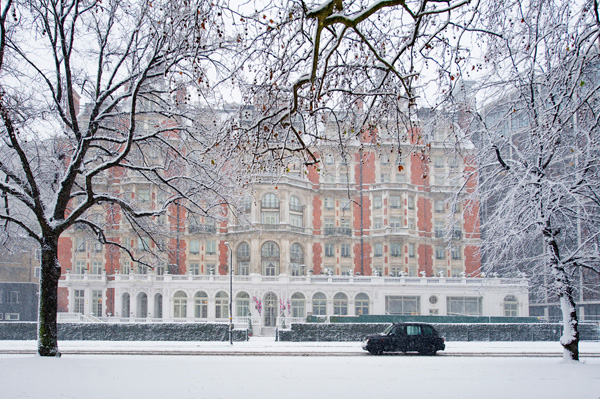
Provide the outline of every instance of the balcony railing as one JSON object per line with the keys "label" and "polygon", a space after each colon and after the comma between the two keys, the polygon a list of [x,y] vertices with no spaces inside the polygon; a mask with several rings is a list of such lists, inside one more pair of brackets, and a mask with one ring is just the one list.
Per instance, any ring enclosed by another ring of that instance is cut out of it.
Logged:
{"label": "balcony railing", "polygon": [[195,225],[190,225],[188,229],[190,234],[198,233],[203,234],[201,233],[211,234],[215,234],[216,232],[216,226],[212,225],[198,224],[193,224]]}
{"label": "balcony railing", "polygon": [[324,230],[324,235],[327,236],[351,236],[352,234],[352,229],[348,227],[325,227]]}

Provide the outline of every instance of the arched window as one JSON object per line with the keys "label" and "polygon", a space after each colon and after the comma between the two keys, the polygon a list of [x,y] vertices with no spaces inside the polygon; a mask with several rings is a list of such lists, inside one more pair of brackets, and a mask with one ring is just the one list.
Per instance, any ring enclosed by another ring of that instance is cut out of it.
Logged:
{"label": "arched window", "polygon": [[279,274],[280,253],[279,246],[275,242],[270,241],[263,243],[261,250],[261,254],[262,274],[266,276],[275,276]]}
{"label": "arched window", "polygon": [[290,271],[292,276],[305,276],[304,252],[303,248],[297,243],[293,243],[290,248]]}
{"label": "arched window", "polygon": [[503,303],[504,311],[504,316],[507,317],[517,317],[518,315],[518,301],[516,297],[512,295],[507,295],[504,299]]}
{"label": "arched window", "polygon": [[297,196],[291,196],[289,205],[290,215],[289,217],[290,221],[290,225],[294,227],[303,227],[303,206],[300,200]]}
{"label": "arched window", "polygon": [[215,301],[215,317],[218,319],[224,319],[229,317],[229,295],[225,292],[221,291],[216,294]]}
{"label": "arched window", "polygon": [[368,315],[369,313],[369,303],[370,303],[368,295],[364,293],[358,293],[355,298],[355,315]]}
{"label": "arched window", "polygon": [[235,303],[236,307],[236,314],[235,312],[236,317],[246,317],[250,316],[250,297],[248,293],[244,292],[241,292],[237,294]]}
{"label": "arched window", "polygon": [[194,317],[199,318],[206,319],[208,316],[208,297],[205,291],[198,291],[194,296]]}
{"label": "arched window", "polygon": [[148,301],[147,294],[142,292],[137,295],[136,306],[136,317],[140,318],[144,318],[148,317]]}
{"label": "arched window", "polygon": [[266,209],[279,209],[280,206],[278,197],[273,193],[268,193],[263,196],[261,203],[261,208]]}
{"label": "arched window", "polygon": [[297,318],[302,318],[306,317],[305,304],[305,296],[301,293],[294,293],[291,298],[291,312],[292,312],[291,316]]}
{"label": "arched window", "polygon": [[130,316],[130,294],[128,293],[123,293],[122,296],[122,303],[121,316],[126,318]]}
{"label": "arched window", "polygon": [[157,293],[154,298],[154,318],[156,318],[160,319],[163,317],[162,308],[162,302],[163,298],[161,293]]}
{"label": "arched window", "polygon": [[237,253],[237,275],[248,275],[250,266],[250,247],[247,242],[243,242],[238,246]]}
{"label": "arched window", "polygon": [[312,303],[313,313],[315,315],[323,316],[327,315],[327,300],[325,294],[321,293],[322,292],[318,292],[313,295],[312,299]]}
{"label": "arched window", "polygon": [[336,315],[347,315],[348,313],[348,299],[345,293],[338,293],[334,295],[333,303],[334,309],[333,314]]}
{"label": "arched window", "polygon": [[174,296],[173,301],[173,318],[187,318],[187,294],[182,291],[177,291]]}

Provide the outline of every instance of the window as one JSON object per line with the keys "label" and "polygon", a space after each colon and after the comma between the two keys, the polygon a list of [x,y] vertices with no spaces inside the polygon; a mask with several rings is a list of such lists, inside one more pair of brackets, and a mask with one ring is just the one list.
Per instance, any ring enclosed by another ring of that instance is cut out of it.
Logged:
{"label": "window", "polygon": [[341,244],[341,256],[344,257],[350,257],[351,255],[351,245],[349,244]]}
{"label": "window", "polygon": [[452,260],[458,260],[462,259],[462,248],[459,246],[453,246],[451,249],[451,254]]}
{"label": "window", "polygon": [[137,249],[140,251],[145,251],[149,250],[150,246],[150,242],[149,237],[138,237],[138,242]]}
{"label": "window", "polygon": [[437,169],[445,167],[444,166],[444,158],[440,156],[434,156],[433,159],[434,168],[438,168]]}
{"label": "window", "polygon": [[262,208],[271,209],[279,209],[279,200],[277,196],[275,194],[271,193],[266,193],[268,194],[265,194],[261,202],[261,206]]}
{"label": "window", "polygon": [[415,258],[415,245],[414,243],[410,243],[408,246],[408,254],[409,258]]}
{"label": "window", "polygon": [[19,302],[19,292],[17,291],[12,291],[8,292],[7,302],[5,303],[18,304]]}
{"label": "window", "polygon": [[241,207],[244,213],[249,213],[251,212],[252,202],[252,198],[248,196],[247,196],[242,199]]}
{"label": "window", "polygon": [[208,255],[212,255],[216,254],[216,242],[214,241],[207,241],[206,244],[206,252]]}
{"label": "window", "polygon": [[6,313],[5,316],[5,320],[16,321],[20,320],[20,314],[18,313]]}
{"label": "window", "polygon": [[396,195],[389,197],[390,204],[390,208],[395,209],[400,209],[401,207],[401,197]]}
{"label": "window", "polygon": [[482,316],[482,297],[447,297],[447,315],[470,316]]}
{"label": "window", "polygon": [[325,294],[318,292],[313,295],[312,302],[313,314],[316,315],[320,316],[324,316],[327,314],[326,307],[327,302]]}
{"label": "window", "polygon": [[198,291],[194,296],[194,317],[197,318],[206,319],[208,316],[208,297],[205,291]]}
{"label": "window", "polygon": [[337,293],[334,295],[333,304],[334,308],[333,313],[335,315],[339,315],[343,316],[348,314],[348,299],[345,293]]}
{"label": "window", "polygon": [[294,293],[291,298],[291,316],[295,318],[303,318],[306,316],[305,305],[305,298],[303,294],[299,293]]}
{"label": "window", "polygon": [[250,298],[249,294],[244,292],[240,292],[236,297],[235,307],[236,311],[236,317],[246,317],[250,316]]}
{"label": "window", "polygon": [[93,274],[97,275],[102,274],[102,263],[98,261],[93,261],[92,264],[92,274]]}
{"label": "window", "polygon": [[137,192],[137,196],[139,201],[142,202],[149,202],[150,200],[150,193],[149,189],[138,189]]}
{"label": "window", "polygon": [[84,297],[84,290],[76,290],[78,289],[74,290],[74,304],[73,311],[76,313],[84,314],[84,302],[85,304]]}
{"label": "window", "polygon": [[507,295],[504,299],[503,305],[504,307],[504,316],[507,317],[517,317],[518,315],[518,301],[516,297],[512,295]]}
{"label": "window", "polygon": [[390,227],[392,228],[393,232],[397,232],[398,230],[402,228],[402,221],[401,217],[395,216],[391,217],[390,218]]}
{"label": "window", "polygon": [[380,175],[380,179],[381,183],[391,182],[390,181],[390,174],[388,173],[383,173]]}
{"label": "window", "polygon": [[444,211],[444,201],[440,200],[435,200],[434,203],[434,209],[436,213],[443,213]]}
{"label": "window", "polygon": [[415,206],[415,201],[414,196],[409,196],[408,199],[408,209],[410,210],[414,210]]}
{"label": "window", "polygon": [[250,245],[246,242],[244,242],[238,246],[237,253],[238,268],[237,273],[239,275],[248,275],[250,266]]}
{"label": "window", "polygon": [[92,290],[92,316],[98,317],[102,317],[103,300],[102,295],[103,294],[102,290]]}
{"label": "window", "polygon": [[304,251],[302,247],[298,243],[294,243],[290,248],[290,260],[291,276],[304,276]]}
{"label": "window", "polygon": [[279,223],[279,212],[261,212],[261,222],[266,225],[278,225]]}
{"label": "window", "polygon": [[334,257],[334,244],[326,243],[325,246],[325,256],[328,257]]}
{"label": "window", "polygon": [[367,294],[364,293],[360,293],[356,295],[355,300],[355,315],[359,316],[362,315],[368,315],[369,313],[369,298]]}
{"label": "window", "polygon": [[382,200],[381,196],[374,196],[373,199],[373,208],[377,210],[382,208]]}
{"label": "window", "polygon": [[408,221],[408,226],[409,230],[416,230],[416,227],[415,218],[409,218]]}
{"label": "window", "polygon": [[420,296],[385,296],[385,308],[386,314],[411,315],[420,315]]}
{"label": "window", "polygon": [[402,255],[402,247],[401,243],[397,242],[391,242],[390,245],[390,256],[393,257],[401,257]]}
{"label": "window", "polygon": [[383,244],[381,243],[375,243],[374,248],[374,256],[377,257],[382,257],[383,255]]}
{"label": "window", "polygon": [[382,218],[380,217],[375,217],[374,220],[374,226],[373,226],[375,230],[379,230],[382,229]]}
{"label": "window", "polygon": [[175,293],[173,300],[173,318],[187,318],[187,295],[184,291],[179,291]]}
{"label": "window", "polygon": [[200,242],[197,240],[191,240],[190,243],[190,254],[199,254],[200,250]]}
{"label": "window", "polygon": [[197,263],[191,263],[190,266],[190,273],[193,275],[199,275],[200,273],[200,265]]}
{"label": "window", "polygon": [[443,238],[444,236],[444,227],[445,225],[443,221],[435,221],[434,224],[435,237],[438,238]]}
{"label": "window", "polygon": [[439,260],[444,260],[445,258],[445,247],[443,246],[436,246],[435,249],[436,259]]}
{"label": "window", "polygon": [[328,165],[333,165],[334,163],[334,156],[331,154],[326,154],[325,157],[325,164]]}
{"label": "window", "polygon": [[229,298],[227,293],[222,291],[216,294],[215,301],[215,317],[218,319],[224,319],[229,317],[229,313],[228,309],[229,303]]}
{"label": "window", "polygon": [[381,164],[384,165],[388,165],[390,162],[390,158],[389,154],[385,153],[383,154],[381,154]]}
{"label": "window", "polygon": [[85,261],[81,261],[79,260],[75,262],[75,266],[74,273],[77,274],[84,274],[86,270],[86,266]]}
{"label": "window", "polygon": [[290,214],[290,225],[294,227],[303,227],[303,215],[301,214]]}
{"label": "window", "polygon": [[76,252],[85,252],[86,248],[86,244],[84,239],[82,238],[77,238],[76,241]]}
{"label": "window", "polygon": [[324,223],[324,228],[327,229],[325,230],[334,228],[334,219],[332,218],[325,218]]}
{"label": "window", "polygon": [[214,275],[216,271],[216,265],[214,264],[206,264],[207,272],[209,275]]}
{"label": "window", "polygon": [[334,208],[334,199],[330,197],[325,197],[324,200],[324,209],[327,210],[333,210]]}
{"label": "window", "polygon": [[401,266],[397,265],[391,265],[390,267],[390,271],[389,275],[393,277],[402,277],[402,272],[403,270]]}
{"label": "window", "polygon": [[274,242],[271,241],[264,243],[261,249],[261,255],[262,269],[263,275],[268,276],[275,276],[279,274],[280,251],[278,245]]}

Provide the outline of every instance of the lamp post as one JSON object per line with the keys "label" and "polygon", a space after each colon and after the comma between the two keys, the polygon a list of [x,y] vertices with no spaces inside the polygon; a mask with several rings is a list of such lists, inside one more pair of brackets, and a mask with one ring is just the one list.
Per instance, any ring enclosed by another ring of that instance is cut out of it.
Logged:
{"label": "lamp post", "polygon": [[229,250],[230,257],[229,258],[229,295],[229,336],[230,344],[233,345],[233,333],[232,310],[232,300],[233,302],[232,293],[232,250],[230,246],[228,240],[224,243]]}

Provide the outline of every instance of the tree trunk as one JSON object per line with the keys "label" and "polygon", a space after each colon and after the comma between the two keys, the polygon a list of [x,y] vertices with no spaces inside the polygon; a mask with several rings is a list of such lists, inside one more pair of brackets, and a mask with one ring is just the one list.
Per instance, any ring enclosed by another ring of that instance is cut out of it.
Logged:
{"label": "tree trunk", "polygon": [[51,356],[60,357],[58,346],[57,321],[58,299],[58,284],[61,273],[60,266],[58,260],[58,238],[53,237],[44,241],[42,248],[41,275],[40,280],[38,330],[38,354],[41,356]]}
{"label": "tree trunk", "polygon": [[578,361],[579,357],[578,345],[579,341],[578,321],[575,301],[573,295],[573,287],[564,265],[561,261],[559,248],[549,223],[547,223],[547,227],[543,233],[549,248],[551,256],[550,261],[550,266],[561,308],[563,325],[563,333],[561,337],[560,342],[564,349],[563,354],[563,359]]}

